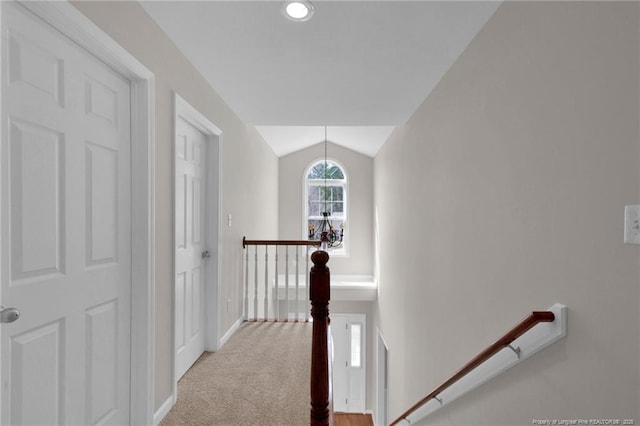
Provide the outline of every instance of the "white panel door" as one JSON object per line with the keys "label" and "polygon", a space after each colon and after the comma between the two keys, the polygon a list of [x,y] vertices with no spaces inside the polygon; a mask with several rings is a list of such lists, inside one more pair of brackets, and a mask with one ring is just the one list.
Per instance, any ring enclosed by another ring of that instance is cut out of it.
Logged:
{"label": "white panel door", "polygon": [[334,411],[339,412],[364,412],[365,408],[366,386],[366,342],[365,338],[366,322],[366,316],[361,314],[332,314],[331,319],[331,329],[334,347],[333,378]]}
{"label": "white panel door", "polygon": [[0,159],[1,205],[1,298],[3,305],[18,308],[22,315],[16,322],[1,325],[1,423],[9,425],[124,424],[129,423],[131,278],[130,171],[130,86],[127,80],[17,4],[2,2],[2,142]]}
{"label": "white panel door", "polygon": [[205,234],[205,215],[206,201],[205,197],[206,167],[206,135],[181,118],[176,120],[176,180],[175,184],[176,226],[175,234],[176,248],[175,304],[176,314],[176,379],[180,378],[193,364],[204,351],[204,287],[206,255],[202,255],[206,251]]}

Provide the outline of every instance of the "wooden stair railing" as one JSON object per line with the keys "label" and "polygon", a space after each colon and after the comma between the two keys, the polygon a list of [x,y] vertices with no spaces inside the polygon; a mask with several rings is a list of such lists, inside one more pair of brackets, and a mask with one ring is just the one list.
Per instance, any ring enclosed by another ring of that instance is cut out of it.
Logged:
{"label": "wooden stair railing", "polygon": [[311,354],[310,413],[310,426],[327,426],[332,424],[332,419],[330,359],[329,352],[330,347],[328,330],[329,322],[330,272],[327,263],[330,257],[326,251],[319,250],[310,255],[313,265],[310,272],[310,290],[311,312],[313,323],[313,330]]}
{"label": "wooden stair railing", "polygon": [[314,246],[318,247],[322,244],[320,240],[249,240],[243,237],[243,249],[250,245],[259,245],[266,246],[264,245],[283,246]]}
{"label": "wooden stair railing", "polygon": [[392,426],[398,424],[431,400],[437,398],[439,394],[486,361],[501,350],[511,345],[511,343],[524,334],[540,322],[552,322],[556,319],[554,313],[550,311],[534,311],[508,332],[493,344],[487,348],[470,361],[457,372],[427,395],[403,413],[389,425]]}
{"label": "wooden stair railing", "polygon": [[[301,319],[307,323],[309,316],[309,309],[308,305],[309,295],[309,248],[321,246],[321,241],[297,240],[250,240],[243,236],[242,244],[244,251],[244,279],[243,316],[245,321],[290,321],[290,314],[295,322]],[[289,269],[290,263],[290,256],[294,264],[295,273],[291,274]],[[284,276],[279,275],[278,267],[284,268]],[[290,301],[296,309],[290,313]],[[306,294],[300,295],[302,289]],[[290,291],[295,295],[292,299]]]}

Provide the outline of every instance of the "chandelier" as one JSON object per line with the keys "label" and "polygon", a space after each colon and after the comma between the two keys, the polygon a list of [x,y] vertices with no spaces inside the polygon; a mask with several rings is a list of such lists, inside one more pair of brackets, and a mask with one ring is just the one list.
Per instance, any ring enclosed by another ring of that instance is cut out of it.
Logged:
{"label": "chandelier", "polygon": [[335,229],[330,220],[331,213],[327,207],[328,198],[327,183],[328,168],[327,151],[327,128],[325,125],[324,152],[324,169],[323,173],[324,181],[324,189],[323,193],[324,209],[321,222],[318,228],[313,224],[310,224],[308,228],[308,240],[320,240],[329,248],[338,248],[342,247],[344,235],[344,222],[340,227],[339,231]]}

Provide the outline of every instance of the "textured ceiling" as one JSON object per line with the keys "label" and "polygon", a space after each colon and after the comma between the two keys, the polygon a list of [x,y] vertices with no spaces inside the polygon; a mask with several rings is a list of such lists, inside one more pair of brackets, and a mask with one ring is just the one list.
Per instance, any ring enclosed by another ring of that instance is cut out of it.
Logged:
{"label": "textured ceiling", "polygon": [[315,16],[308,22],[287,21],[280,12],[281,1],[258,1],[178,1],[142,2],[142,6],[169,36],[244,122],[255,126],[277,155],[281,156],[324,140],[323,126],[329,125],[329,140],[373,157],[395,126],[406,122],[498,7],[499,2],[367,1],[315,1]]}

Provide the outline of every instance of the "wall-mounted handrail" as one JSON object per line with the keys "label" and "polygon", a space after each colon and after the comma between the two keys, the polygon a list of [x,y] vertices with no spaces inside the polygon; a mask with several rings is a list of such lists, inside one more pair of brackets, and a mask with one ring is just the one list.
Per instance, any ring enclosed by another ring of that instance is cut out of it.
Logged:
{"label": "wall-mounted handrail", "polygon": [[[431,400],[437,399],[438,395],[496,354],[505,348],[510,346],[513,341],[519,338],[536,325],[542,322],[553,322],[555,319],[555,314],[550,311],[534,311],[494,343],[479,354],[470,361],[443,383],[403,413],[389,425],[392,426],[398,424]],[[519,350],[512,348],[516,354]]]}
{"label": "wall-mounted handrail", "polygon": [[321,240],[257,240],[247,240],[246,237],[243,237],[243,248],[246,248],[247,245],[259,245],[266,246],[264,245],[283,246],[315,246],[319,247],[321,244]]}

